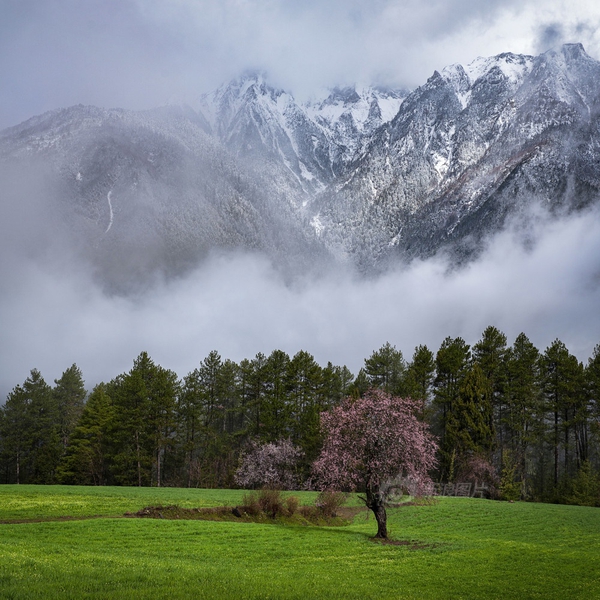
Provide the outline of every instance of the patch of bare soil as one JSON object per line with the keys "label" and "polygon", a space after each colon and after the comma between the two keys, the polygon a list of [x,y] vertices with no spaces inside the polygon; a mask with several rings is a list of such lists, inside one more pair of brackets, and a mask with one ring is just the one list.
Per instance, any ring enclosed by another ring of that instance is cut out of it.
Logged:
{"label": "patch of bare soil", "polygon": [[225,506],[206,508],[184,508],[174,505],[169,506],[148,506],[134,513],[126,513],[124,517],[141,518],[188,520],[235,521],[247,522],[299,524],[305,525],[338,526],[349,524],[357,514],[366,510],[360,507],[339,507],[333,516],[325,516],[313,507],[302,507],[296,512],[290,514],[285,511],[274,516],[257,510],[253,507],[238,506],[234,507]]}

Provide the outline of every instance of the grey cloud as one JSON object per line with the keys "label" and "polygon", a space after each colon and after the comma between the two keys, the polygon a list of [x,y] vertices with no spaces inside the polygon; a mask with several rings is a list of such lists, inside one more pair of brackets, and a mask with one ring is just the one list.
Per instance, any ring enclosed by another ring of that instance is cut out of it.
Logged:
{"label": "grey cloud", "polygon": [[[208,91],[249,67],[268,71],[277,84],[301,95],[308,95],[319,87],[360,81],[413,87],[424,82],[434,69],[502,51],[528,51],[521,41],[505,36],[501,43],[488,32],[506,21],[518,23],[525,8],[553,6],[558,2],[542,3],[537,0],[524,1],[432,0],[425,2],[414,0],[311,0],[303,3],[283,0],[212,0],[167,2],[156,0],[90,0],[84,3],[73,0],[5,0],[0,25],[0,127],[12,125],[44,110],[78,103],[141,109],[174,101],[194,102],[200,93]],[[591,41],[598,35],[590,29],[586,35]]]}
{"label": "grey cloud", "polygon": [[542,27],[538,38],[537,45],[540,53],[559,45],[563,43],[565,34],[563,26],[559,23],[549,23]]}
{"label": "grey cloud", "polygon": [[535,52],[541,53],[565,43],[581,42],[591,56],[598,57],[600,50],[600,11],[590,14],[586,21],[582,19],[581,11],[575,10],[583,3],[577,2],[570,6],[574,11],[567,11],[557,19],[555,14],[548,18],[542,13],[540,21],[536,27],[533,47]]}

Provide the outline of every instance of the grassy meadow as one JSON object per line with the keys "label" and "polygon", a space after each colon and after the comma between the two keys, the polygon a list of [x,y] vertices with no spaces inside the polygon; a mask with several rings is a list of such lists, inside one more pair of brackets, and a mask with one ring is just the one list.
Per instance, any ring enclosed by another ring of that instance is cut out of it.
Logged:
{"label": "grassy meadow", "polygon": [[[540,504],[508,503],[466,498],[442,498],[432,505],[408,506],[389,510],[389,528],[393,539],[412,542],[406,545],[382,545],[371,540],[377,528],[373,518],[361,512],[350,525],[337,528],[274,524],[122,518],[123,514],[151,505],[177,505],[190,508],[240,504],[242,491],[157,488],[102,488],[59,486],[16,486],[0,485],[0,599],[51,598],[275,598],[429,598],[494,598],[587,599],[600,598],[600,510],[596,508]],[[312,503],[315,493],[299,492],[302,503]]]}

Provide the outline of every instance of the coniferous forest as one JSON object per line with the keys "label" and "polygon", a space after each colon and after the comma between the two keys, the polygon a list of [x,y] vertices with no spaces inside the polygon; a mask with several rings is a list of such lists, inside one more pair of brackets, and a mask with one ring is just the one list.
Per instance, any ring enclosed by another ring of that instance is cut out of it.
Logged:
{"label": "coniferous forest", "polygon": [[600,344],[584,365],[558,339],[542,352],[522,332],[510,346],[505,335],[490,325],[472,347],[461,338],[446,338],[436,351],[419,345],[409,360],[389,342],[365,359],[363,368],[355,376],[345,366],[319,365],[306,350],[291,356],[280,350],[236,363],[213,351],[182,379],[141,352],[130,370],[86,392],[82,371],[73,364],[51,386],[35,368],[23,383],[13,388],[0,411],[0,483],[206,487],[236,487],[235,476],[242,454],[252,445],[289,440],[303,452],[299,469],[305,480],[321,448],[320,413],[338,404],[346,396],[358,397],[374,386],[394,395],[422,400],[421,418],[429,424],[439,443],[438,466],[432,477],[439,482],[486,480],[499,498],[600,505]]}

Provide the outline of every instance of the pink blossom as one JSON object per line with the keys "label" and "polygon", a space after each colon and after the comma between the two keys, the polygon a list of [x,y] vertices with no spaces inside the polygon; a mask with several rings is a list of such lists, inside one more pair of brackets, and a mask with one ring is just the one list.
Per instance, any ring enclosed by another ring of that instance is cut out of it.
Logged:
{"label": "pink blossom", "polygon": [[437,445],[426,424],[418,420],[416,416],[422,409],[421,403],[408,398],[394,397],[382,390],[372,389],[361,399],[346,398],[341,404],[327,412],[321,414],[321,424],[325,439],[321,454],[313,466],[314,473],[321,486],[326,489],[357,490],[366,492],[365,504],[374,512],[378,522],[378,537],[387,537],[385,507],[385,482],[400,477],[408,478],[417,490],[427,490],[432,483],[427,472],[435,466]]}
{"label": "pink blossom", "polygon": [[304,453],[289,440],[280,440],[276,442],[263,444],[252,442],[249,449],[242,457],[240,466],[236,472],[235,477],[237,484],[246,487],[268,487],[278,489],[297,489],[299,485],[299,478],[297,473],[299,460],[303,457]]}

